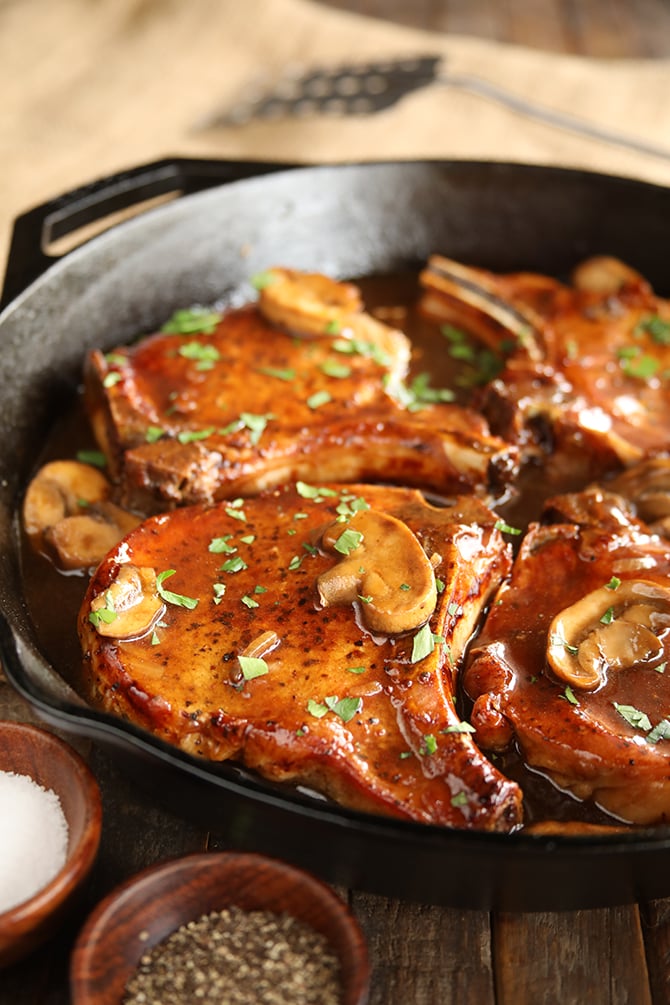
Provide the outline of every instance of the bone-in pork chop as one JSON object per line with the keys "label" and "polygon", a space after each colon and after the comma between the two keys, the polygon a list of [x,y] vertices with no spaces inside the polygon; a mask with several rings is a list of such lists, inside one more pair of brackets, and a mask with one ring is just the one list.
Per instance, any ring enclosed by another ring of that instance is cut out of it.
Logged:
{"label": "bone-in pork chop", "polygon": [[569,285],[535,273],[498,275],[435,256],[422,274],[422,311],[435,320],[465,328],[499,355],[500,371],[483,392],[481,406],[494,432],[515,442],[545,468],[547,493],[579,489],[593,479],[667,450],[670,433],[670,303],[656,296],[645,279],[623,263],[611,258],[590,259],[578,266]]}
{"label": "bone-in pork chop", "polygon": [[108,458],[111,474],[121,486],[121,503],[146,513],[176,505],[249,495],[294,480],[381,481],[424,488],[445,497],[474,489],[497,492],[516,472],[518,450],[490,434],[485,418],[448,400],[451,391],[406,383],[411,348],[406,336],[364,313],[356,286],[276,268],[264,276],[258,302],[220,315],[212,312],[178,312],[164,331],[106,354],[96,351],[89,356],[86,369],[87,403],[94,431]]}
{"label": "bone-in pork chop", "polygon": [[546,504],[546,525],[533,525],[525,537],[509,583],[501,587],[464,674],[464,687],[474,701],[471,722],[476,728],[476,740],[485,750],[503,752],[516,742],[526,763],[581,800],[590,800],[622,821],[640,824],[670,821],[670,546],[629,513],[622,498],[595,488],[582,493],[555,498]]}
{"label": "bone-in pork chop", "polygon": [[455,670],[492,594],[509,570],[512,559],[491,511],[474,497],[464,497],[445,508],[432,507],[415,490],[362,485],[318,487],[300,483],[241,501],[180,508],[148,519],[105,558],[92,579],[78,620],[90,698],[95,705],[125,717],[193,755],[214,760],[236,759],[270,779],[305,784],[351,807],[436,824],[490,830],[511,830],[521,822],[521,794],[478,750],[454,706]]}

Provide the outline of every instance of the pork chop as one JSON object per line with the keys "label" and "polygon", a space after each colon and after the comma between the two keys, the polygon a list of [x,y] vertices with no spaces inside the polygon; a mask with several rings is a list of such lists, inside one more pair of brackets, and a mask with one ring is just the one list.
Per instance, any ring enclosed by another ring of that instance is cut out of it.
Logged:
{"label": "pork chop", "polygon": [[411,347],[406,337],[364,313],[356,286],[275,268],[262,277],[259,302],[223,313],[179,311],[163,331],[105,354],[95,350],[88,357],[85,376],[87,406],[94,431],[116,481],[121,484],[121,504],[148,514],[176,505],[250,495],[292,480],[382,481],[424,488],[445,497],[473,490],[500,492],[516,472],[518,450],[490,434],[485,418],[450,401],[451,391],[432,388],[424,381],[406,384]]}
{"label": "pork chop", "polygon": [[665,451],[670,437],[670,304],[656,295],[643,277],[619,260],[601,257],[584,261],[575,271],[570,285],[536,273],[495,274],[435,256],[422,274],[421,310],[428,316],[445,324],[461,326],[499,355],[499,373],[485,388],[479,404],[494,432],[518,444],[529,458],[544,467],[546,494],[576,490],[593,480]]}
{"label": "pork chop", "polygon": [[549,501],[545,511],[546,523],[533,525],[525,537],[509,582],[501,587],[465,669],[463,684],[474,703],[471,719],[477,742],[486,750],[500,753],[517,744],[526,763],[580,800],[590,800],[620,820],[638,825],[670,820],[670,670],[666,671],[670,650],[670,546],[629,513],[622,497],[595,488]]}
{"label": "pork chop", "polygon": [[521,822],[521,792],[479,752],[455,708],[455,671],[492,594],[510,568],[511,556],[491,510],[473,497],[463,497],[444,509],[427,504],[415,490],[364,485],[315,487],[302,482],[243,500],[181,508],[149,518],[106,557],[92,579],[78,620],[89,697],[93,704],[136,723],[192,755],[217,761],[234,758],[271,780],[307,785],[350,807],[440,825],[490,830],[511,830]]}

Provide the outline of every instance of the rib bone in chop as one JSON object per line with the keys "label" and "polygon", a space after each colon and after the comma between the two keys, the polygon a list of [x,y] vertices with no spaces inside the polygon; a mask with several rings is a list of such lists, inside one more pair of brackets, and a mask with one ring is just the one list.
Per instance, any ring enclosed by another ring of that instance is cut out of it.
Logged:
{"label": "rib bone in chop", "polygon": [[454,706],[455,670],[492,594],[509,571],[511,559],[492,512],[474,497],[463,497],[447,508],[432,507],[415,490],[362,485],[318,487],[297,483],[243,501],[181,508],[149,518],[105,558],[92,579],[78,621],[92,703],[125,717],[193,755],[215,760],[236,759],[270,779],[305,784],[351,807],[435,824],[490,830],[510,830],[520,823],[521,797],[517,784],[504,778],[478,750]]}

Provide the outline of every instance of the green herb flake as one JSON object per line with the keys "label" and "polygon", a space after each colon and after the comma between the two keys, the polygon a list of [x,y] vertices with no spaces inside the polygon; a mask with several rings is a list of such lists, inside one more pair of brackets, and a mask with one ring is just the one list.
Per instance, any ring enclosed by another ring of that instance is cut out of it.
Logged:
{"label": "green herb flake", "polygon": [[171,334],[193,334],[197,333],[212,334],[218,324],[222,319],[222,314],[208,309],[200,308],[176,310],[171,317],[161,328],[161,332]]}
{"label": "green herb flake", "polygon": [[111,366],[125,366],[127,362],[127,357],[121,353],[117,352],[110,352],[105,354],[104,358],[106,363]]}
{"label": "green herb flake", "polygon": [[163,582],[167,579],[175,574],[176,570],[170,569],[158,574],[156,578],[156,588],[160,597],[167,603],[193,610],[198,604],[198,599],[171,592],[163,587]]}
{"label": "green herb flake", "polygon": [[399,589],[406,592],[407,591],[411,590],[411,588],[410,584],[405,583],[401,583]]}
{"label": "green herb flake", "polygon": [[347,556],[354,550],[358,548],[364,539],[364,534],[351,528],[347,528],[337,539],[333,546],[336,551],[341,554]]}
{"label": "green herb flake", "polygon": [[562,696],[561,696],[571,704],[575,706],[579,704],[578,700],[575,695],[571,687],[568,685],[565,690]]}
{"label": "green herb flake", "polygon": [[613,591],[617,589],[621,584],[621,580],[617,577],[613,575],[610,580],[606,585],[606,588]]}
{"label": "green herb flake", "polygon": [[76,452],[76,459],[82,463],[101,468],[105,468],[107,463],[106,457],[101,451],[90,449],[83,449]]}
{"label": "green herb flake", "polygon": [[367,668],[364,666],[354,666],[352,667],[347,667],[346,670],[351,673],[356,674],[361,674],[365,672]]}
{"label": "green herb flake", "polygon": [[647,732],[652,729],[651,722],[646,714],[633,706],[621,704],[613,702],[614,707],[619,715],[632,727]]}
{"label": "green herb flake", "polygon": [[201,430],[182,430],[177,435],[178,442],[184,445],[194,442],[197,442],[205,439],[212,435],[215,431],[214,427],[209,427]]}
{"label": "green herb flake", "polygon": [[349,355],[359,355],[371,359],[379,365],[385,367],[390,365],[391,361],[390,356],[383,349],[372,342],[368,342],[361,339],[354,338],[352,339],[339,339],[332,344],[332,348],[339,353]]}
{"label": "green herb flake", "polygon": [[338,493],[334,490],[326,487],[319,487],[310,485],[302,481],[296,481],[296,490],[301,497],[317,501],[329,497],[336,497]]}
{"label": "green herb flake", "polygon": [[234,554],[238,549],[228,543],[232,536],[230,533],[222,536],[213,538],[210,542],[208,549],[209,553],[222,554]]}
{"label": "green herb flake", "polygon": [[654,669],[659,673],[663,674],[665,671],[667,664],[668,663],[664,661],[656,666]]}
{"label": "green herb flake", "polygon": [[325,360],[321,365],[320,369],[324,375],[334,378],[343,379],[350,377],[352,372],[351,367],[336,360]]}
{"label": "green herb flake", "polygon": [[663,345],[670,345],[670,321],[664,319],[656,315],[651,315],[641,319],[635,330],[635,334],[644,333],[648,334],[656,344]]}
{"label": "green herb flake", "polygon": [[435,581],[437,593],[439,594],[443,593],[445,589],[445,585],[444,581],[436,577]]}
{"label": "green herb flake", "polygon": [[506,533],[512,535],[517,536],[521,534],[522,530],[518,528],[511,526],[503,520],[497,520],[495,524],[494,523],[494,528],[502,533]]}
{"label": "green herb flake", "polygon": [[420,751],[421,756],[429,756],[435,753],[438,749],[437,740],[433,734],[426,734],[423,739]]}
{"label": "green herb flake", "polygon": [[257,372],[286,382],[292,382],[296,377],[296,371],[291,368],[263,367],[257,368]]}
{"label": "green herb flake", "polygon": [[258,677],[268,674],[269,668],[265,660],[261,658],[244,656],[241,655],[237,657],[242,674],[245,680],[249,681]]}
{"label": "green herb flake", "polygon": [[347,723],[360,711],[363,705],[363,700],[359,697],[350,697],[337,700],[337,696],[327,696],[324,700],[326,706],[344,722]]}
{"label": "green herb flake", "polygon": [[614,619],[614,607],[609,607],[603,614],[600,619],[600,624],[607,625],[611,624]]}
{"label": "green herb flake", "polygon": [[246,515],[244,511],[241,507],[241,501],[239,505],[233,503],[224,509],[225,513],[232,518],[242,522],[246,522]]}
{"label": "green herb flake", "polygon": [[160,644],[160,639],[156,631],[153,631],[151,638],[150,643],[153,647]]}
{"label": "green herb flake", "polygon": [[451,617],[460,617],[463,613],[463,609],[458,603],[452,602],[448,605],[447,612]]}
{"label": "green herb flake", "polygon": [[256,536],[252,534],[248,534],[250,535],[245,535],[240,537],[240,542],[245,544],[250,545],[256,540]]}
{"label": "green herb flake", "polygon": [[193,341],[186,343],[180,346],[177,354],[190,361],[195,361],[197,365],[197,369],[204,370],[211,369],[216,362],[220,359],[220,354],[215,346]]}
{"label": "green herb flake", "polygon": [[316,392],[308,397],[306,401],[307,406],[312,410],[315,410],[329,403],[332,399],[331,395],[327,390],[322,390]]}
{"label": "green herb flake", "polygon": [[268,422],[275,417],[273,413],[257,414],[246,412],[240,413],[240,421],[243,427],[250,431],[250,441],[254,446],[258,443],[262,434],[266,427]]}
{"label": "green herb flake", "polygon": [[316,718],[321,718],[327,714],[328,710],[328,706],[322,703],[320,703],[310,698],[307,703],[307,710],[309,714]]}
{"label": "green herb flake", "polygon": [[226,584],[217,582],[213,584],[213,600],[216,605],[220,604],[225,594],[226,590]]}
{"label": "green herb flake", "polygon": [[475,728],[469,723],[461,720],[459,723],[451,725],[440,731],[445,734],[470,734],[476,732]]}
{"label": "green herb flake", "polygon": [[576,655],[578,652],[578,647],[570,644],[565,639],[555,633],[551,638],[550,643],[552,647],[562,647],[571,655]]}
{"label": "green herb flake", "polygon": [[364,595],[358,594],[357,599],[366,605],[372,603],[373,599],[373,595]]}
{"label": "green herb flake", "polygon": [[342,325],[340,321],[336,319],[332,319],[325,325],[324,332],[329,335],[335,335],[340,333],[342,329]]}
{"label": "green herb flake", "polygon": [[450,801],[453,807],[462,807],[468,804],[467,793],[463,790],[453,796]]}
{"label": "green herb flake", "polygon": [[102,382],[104,388],[110,388],[122,380],[122,374],[117,371],[113,371],[106,374]]}
{"label": "green herb flake", "polygon": [[291,559],[288,566],[288,571],[295,571],[300,568],[302,562],[306,556],[295,555]]}
{"label": "green herb flake", "polygon": [[220,567],[220,571],[231,574],[237,573],[248,568],[247,564],[238,554],[229,559]]}
{"label": "green herb flake", "polygon": [[107,593],[105,600],[106,606],[98,609],[89,613],[89,621],[97,628],[101,623],[110,624],[117,620],[118,615],[113,606],[110,596]]}
{"label": "green herb flake", "polygon": [[670,722],[667,718],[659,722],[647,735],[645,739],[649,743],[655,743],[661,740],[666,740],[670,739]]}
{"label": "green herb flake", "polygon": [[264,270],[253,275],[250,279],[250,283],[256,290],[260,291],[277,282],[278,278],[276,274],[269,270]]}
{"label": "green herb flake", "polygon": [[413,756],[411,751],[402,751],[398,755],[401,760],[407,759]]}
{"label": "green herb flake", "polygon": [[443,637],[432,633],[429,623],[426,623],[416,634],[413,639],[412,653],[410,660],[413,664],[419,662],[429,656],[434,651],[436,644],[444,642]]}
{"label": "green herb flake", "polygon": [[247,608],[251,609],[260,607],[258,601],[251,597],[245,594],[241,597],[241,601]]}
{"label": "green herb flake", "polygon": [[642,380],[646,380],[656,375],[660,365],[658,360],[648,354],[644,354],[632,359],[625,360],[622,364],[622,368],[626,376]]}

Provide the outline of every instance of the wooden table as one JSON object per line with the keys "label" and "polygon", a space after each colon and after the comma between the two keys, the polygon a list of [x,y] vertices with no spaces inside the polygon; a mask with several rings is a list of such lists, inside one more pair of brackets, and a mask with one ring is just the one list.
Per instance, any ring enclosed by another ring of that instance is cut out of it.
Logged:
{"label": "wooden table", "polygon": [[[616,908],[562,913],[512,914],[469,912],[403,903],[351,890],[344,892],[368,937],[373,967],[371,1005],[427,1005],[454,1002],[482,1005],[526,1005],[584,1003],[622,1005],[661,1005],[670,1001],[670,900]],[[630,4],[625,0],[547,0],[542,4],[524,0],[466,2],[462,0],[329,0],[330,5],[394,19],[401,23],[487,37],[546,49],[602,57],[666,57],[670,55],[670,9],[664,0]],[[225,847],[219,837],[165,812],[121,774],[108,756],[93,746],[78,744],[99,780],[103,793],[105,826],[99,858],[84,906],[58,938],[25,962],[0,973],[0,1005],[64,1005],[68,1002],[67,975],[70,946],[88,910],[118,882],[149,864],[184,853]],[[34,720],[33,712],[0,676],[0,718]]]}

